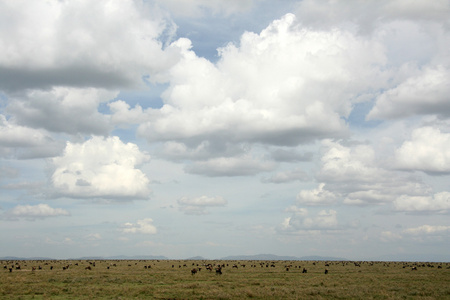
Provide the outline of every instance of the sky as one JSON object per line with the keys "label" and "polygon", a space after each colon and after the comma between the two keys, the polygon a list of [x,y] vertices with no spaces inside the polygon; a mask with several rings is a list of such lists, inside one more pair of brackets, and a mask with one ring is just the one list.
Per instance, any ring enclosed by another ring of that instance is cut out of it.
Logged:
{"label": "sky", "polygon": [[211,259],[234,255],[272,254],[298,257],[312,255],[340,257],[353,260],[381,258],[408,259],[412,257],[450,261],[450,17],[450,0],[368,0],[364,1],[304,0],[98,0],[0,0],[0,241],[0,256],[68,258],[125,255],[160,255],[176,259],[200,256]]}

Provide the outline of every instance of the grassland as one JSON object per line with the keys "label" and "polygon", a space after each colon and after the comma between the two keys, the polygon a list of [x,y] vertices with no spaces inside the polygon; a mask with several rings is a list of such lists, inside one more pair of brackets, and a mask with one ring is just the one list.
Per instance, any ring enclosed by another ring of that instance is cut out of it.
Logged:
{"label": "grassland", "polygon": [[[60,260],[56,261],[1,261],[0,299],[244,299],[248,298],[259,299],[450,299],[450,263],[373,262],[272,261],[238,261],[146,260],[125,260],[69,261]],[[222,265],[222,275],[217,274],[214,268],[211,272],[206,269],[206,264]],[[193,275],[190,271],[195,268],[200,271]]]}

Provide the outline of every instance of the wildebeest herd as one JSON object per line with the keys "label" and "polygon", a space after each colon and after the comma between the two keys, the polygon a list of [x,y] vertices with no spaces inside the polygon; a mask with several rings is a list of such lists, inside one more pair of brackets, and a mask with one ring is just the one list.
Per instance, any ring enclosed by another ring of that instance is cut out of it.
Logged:
{"label": "wildebeest herd", "polygon": [[450,263],[343,261],[281,261],[185,260],[2,260],[0,266],[0,299],[27,299],[37,295],[46,298],[83,298],[87,299],[102,298],[143,299],[141,298],[184,299],[240,299],[244,298],[265,299],[320,299],[324,294],[328,298],[409,298],[416,295],[436,299],[450,297]]}
{"label": "wildebeest herd", "polygon": [[[203,270],[211,272],[214,271],[218,275],[222,275],[224,269],[239,269],[246,268],[247,264],[250,264],[250,268],[271,268],[282,267],[286,272],[294,270],[298,270],[302,273],[306,273],[309,271],[304,267],[302,267],[302,261],[231,261],[219,262],[206,260],[189,263],[189,260],[181,261],[171,261],[169,262],[178,262],[178,264],[171,263],[171,269],[185,269],[189,267],[193,267],[190,271],[192,276]],[[34,271],[46,269],[49,270],[56,270],[56,267],[63,271],[83,266],[84,269],[90,271],[94,270],[96,266],[96,261],[86,260],[87,261],[39,260],[12,260],[8,261],[1,261],[3,268],[9,272],[18,271]],[[385,267],[394,266],[401,266],[403,269],[408,268],[413,271],[417,271],[421,268],[434,268],[441,269],[443,268],[450,269],[450,263],[411,262],[385,262],[363,261],[309,261],[308,263],[314,266],[324,265],[323,273],[328,275],[330,266],[345,266],[352,265],[356,267],[361,267],[361,265],[372,266],[377,264],[381,264]],[[158,260],[138,260],[134,261],[114,260],[97,260],[97,265],[100,261],[102,267],[108,270],[126,262],[128,267],[139,266],[143,265],[143,269],[150,269],[162,261]]]}

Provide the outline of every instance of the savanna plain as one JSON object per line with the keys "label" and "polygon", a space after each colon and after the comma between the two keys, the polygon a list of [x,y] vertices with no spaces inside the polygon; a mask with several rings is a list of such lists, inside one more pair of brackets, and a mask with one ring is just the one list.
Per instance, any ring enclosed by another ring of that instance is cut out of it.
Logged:
{"label": "savanna plain", "polygon": [[27,260],[23,261],[1,261],[0,299],[244,299],[248,298],[259,299],[450,299],[450,263],[404,262],[303,261],[295,261],[169,260]]}

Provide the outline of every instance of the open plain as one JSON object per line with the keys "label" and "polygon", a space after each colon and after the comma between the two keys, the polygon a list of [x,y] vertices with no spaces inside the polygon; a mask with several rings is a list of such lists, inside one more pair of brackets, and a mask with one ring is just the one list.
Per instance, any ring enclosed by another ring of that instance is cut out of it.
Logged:
{"label": "open plain", "polygon": [[450,299],[450,263],[400,262],[304,261],[248,261],[178,260],[38,260],[28,261],[1,261],[0,299],[241,299],[245,298],[262,299]]}

